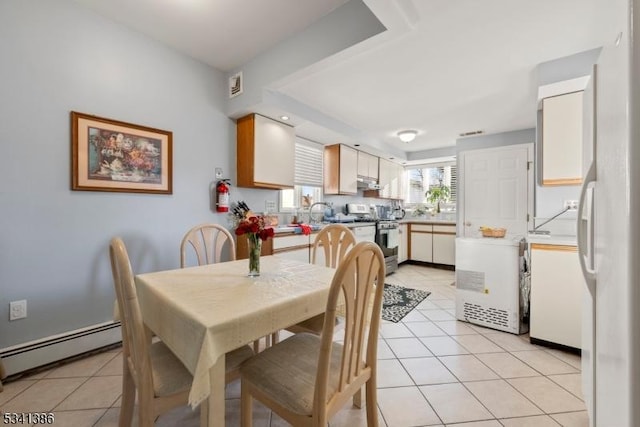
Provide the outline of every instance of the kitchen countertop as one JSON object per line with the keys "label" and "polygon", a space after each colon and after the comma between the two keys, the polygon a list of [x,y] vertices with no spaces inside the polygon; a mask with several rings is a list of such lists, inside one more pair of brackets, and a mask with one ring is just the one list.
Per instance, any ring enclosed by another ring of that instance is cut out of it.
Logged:
{"label": "kitchen countertop", "polygon": [[400,224],[406,224],[410,223],[417,224],[423,224],[446,225],[456,225],[456,221],[434,218],[417,217],[415,218],[407,218],[400,220]]}
{"label": "kitchen countertop", "polygon": [[[274,232],[277,234],[289,233],[296,234],[301,234],[299,227],[287,226],[279,226],[274,228]],[[350,228],[370,226],[374,226],[377,224],[373,222],[362,222],[340,223]],[[330,223],[311,224],[312,229],[312,233],[321,230],[325,226],[332,224]]]}
{"label": "kitchen countertop", "polygon": [[554,245],[560,245],[577,246],[577,237],[574,235],[536,235],[528,234],[527,239],[528,243],[532,243]]}

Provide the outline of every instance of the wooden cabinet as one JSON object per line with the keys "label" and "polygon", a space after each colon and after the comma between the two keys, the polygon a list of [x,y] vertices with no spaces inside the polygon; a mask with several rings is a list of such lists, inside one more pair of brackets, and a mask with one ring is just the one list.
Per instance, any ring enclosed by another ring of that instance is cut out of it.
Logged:
{"label": "wooden cabinet", "polygon": [[378,180],[379,176],[379,158],[364,152],[358,151],[358,170],[357,174],[360,176]]}
{"label": "wooden cabinet", "polygon": [[288,258],[305,262],[310,262],[310,235],[276,235],[273,239],[273,255],[281,255]]}
{"label": "wooden cabinet", "polygon": [[411,260],[446,265],[455,265],[455,248],[456,226],[452,225],[426,224],[409,224],[409,248],[408,258]]}
{"label": "wooden cabinet", "polygon": [[385,159],[379,158],[379,180],[380,190],[367,190],[363,193],[365,197],[374,197],[401,200],[404,199],[404,184],[403,180],[404,176],[404,168],[400,165],[396,164]]}
{"label": "wooden cabinet", "polygon": [[409,255],[411,260],[433,263],[433,226],[425,224],[410,224],[410,251]]}
{"label": "wooden cabinet", "polygon": [[[236,259],[248,259],[248,243],[246,235],[236,236]],[[261,255],[265,256],[273,254],[273,239],[268,239],[267,241],[263,241],[261,247]]]}
{"label": "wooden cabinet", "polygon": [[[287,258],[305,262],[310,262],[310,244],[315,239],[315,235],[301,235],[289,233],[280,233],[262,243],[261,255],[280,255]],[[245,235],[237,236],[236,243],[236,259],[244,259],[248,258],[248,253],[247,240]]]}
{"label": "wooden cabinet", "polygon": [[531,247],[531,286],[530,309],[530,337],[532,342],[541,344],[548,343],[558,344],[578,349],[581,349],[581,329],[583,294],[585,286],[579,263],[577,247],[572,246],[533,243]]}
{"label": "wooden cabinet", "polygon": [[404,172],[404,168],[400,165],[396,164],[392,164],[391,173],[390,198],[399,200],[404,198],[403,183]]}
{"label": "wooden cabinet", "polygon": [[408,231],[408,224],[401,224],[399,228],[399,232],[400,236],[398,250],[398,262],[400,263],[404,262],[408,260],[408,244],[409,240]]}
{"label": "wooden cabinet", "polygon": [[394,169],[394,164],[388,160],[380,158],[379,163],[379,182],[380,188],[379,193],[381,197],[386,198],[391,198],[391,186]]}
{"label": "wooden cabinet", "polygon": [[237,120],[237,186],[242,187],[276,189],[293,188],[294,182],[295,133],[293,127],[289,126],[268,118],[255,114],[251,114]]}
{"label": "wooden cabinet", "polygon": [[433,262],[438,264],[455,265],[455,248],[456,226],[452,225],[433,225]]}
{"label": "wooden cabinet", "polygon": [[542,185],[579,185],[582,181],[582,160],[583,106],[583,92],[581,91],[545,98],[542,102]]}
{"label": "wooden cabinet", "polygon": [[324,193],[328,195],[341,194],[357,194],[358,151],[342,144],[337,144],[324,147]]}

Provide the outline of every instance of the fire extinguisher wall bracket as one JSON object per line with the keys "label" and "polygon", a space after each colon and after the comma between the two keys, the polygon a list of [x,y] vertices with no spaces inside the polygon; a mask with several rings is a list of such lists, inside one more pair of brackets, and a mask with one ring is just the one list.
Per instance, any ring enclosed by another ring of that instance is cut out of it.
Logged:
{"label": "fire extinguisher wall bracket", "polygon": [[216,208],[217,212],[229,212],[230,179],[223,179],[217,182],[216,189]]}

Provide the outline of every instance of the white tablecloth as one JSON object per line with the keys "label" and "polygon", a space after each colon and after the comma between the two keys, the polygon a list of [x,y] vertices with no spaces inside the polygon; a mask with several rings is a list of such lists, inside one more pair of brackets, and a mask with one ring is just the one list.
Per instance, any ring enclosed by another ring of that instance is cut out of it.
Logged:
{"label": "white tablecloth", "polygon": [[189,268],[143,274],[135,277],[144,322],[176,355],[195,377],[188,401],[194,407],[209,396],[211,389],[209,371],[224,354],[263,336],[324,312],[334,269],[281,258],[277,256],[266,256],[261,258],[261,277],[248,278],[248,259]]}

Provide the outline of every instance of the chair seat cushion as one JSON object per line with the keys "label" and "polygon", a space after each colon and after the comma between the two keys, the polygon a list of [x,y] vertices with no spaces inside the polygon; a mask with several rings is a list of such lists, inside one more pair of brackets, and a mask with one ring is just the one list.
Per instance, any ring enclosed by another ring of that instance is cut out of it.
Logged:
{"label": "chair seat cushion", "polygon": [[255,354],[250,346],[246,345],[242,347],[232,351],[226,354],[225,364],[226,372],[227,372],[239,369],[241,363],[253,356]]}
{"label": "chair seat cushion", "polygon": [[192,382],[192,376],[181,362],[162,341],[158,341],[153,343],[150,347],[150,354],[152,369],[154,392],[157,397],[167,396],[189,390]]}
{"label": "chair seat cushion", "polygon": [[[186,368],[164,343],[157,341],[152,344],[150,348],[150,355],[153,368],[153,382],[155,395],[159,397],[166,396],[181,392],[187,391],[191,388],[192,380],[192,376]],[[254,355],[253,350],[247,345],[226,354],[225,367],[227,372],[238,369],[241,363]]]}
{"label": "chair seat cushion", "polygon": [[[269,348],[246,361],[240,368],[242,381],[250,383],[256,388],[280,403],[285,408],[296,413],[310,415],[312,411],[317,367],[321,341],[319,336],[307,333],[299,333]],[[340,368],[340,359],[342,351],[342,345],[334,342],[333,345],[327,393],[329,397],[337,391]]]}

